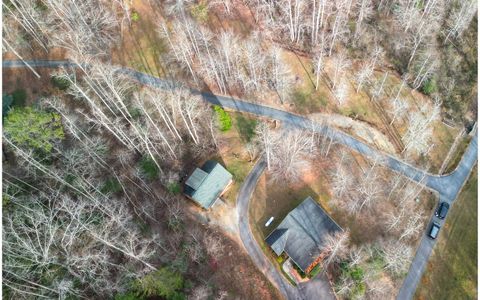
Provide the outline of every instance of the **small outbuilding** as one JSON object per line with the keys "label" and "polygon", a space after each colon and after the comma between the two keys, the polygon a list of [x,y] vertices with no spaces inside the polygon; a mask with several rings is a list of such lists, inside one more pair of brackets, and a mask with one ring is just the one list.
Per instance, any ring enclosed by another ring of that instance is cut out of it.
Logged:
{"label": "small outbuilding", "polygon": [[269,234],[265,240],[278,257],[285,252],[304,273],[309,273],[323,258],[325,254],[322,250],[324,248],[326,237],[335,233],[343,230],[311,197],[307,197],[304,201],[288,214],[282,222]]}
{"label": "small outbuilding", "polygon": [[219,163],[210,159],[200,168],[196,168],[187,180],[186,182],[184,191],[185,195],[197,203],[202,207],[206,209],[210,208],[215,202],[225,191],[229,187],[232,182],[232,175]]}

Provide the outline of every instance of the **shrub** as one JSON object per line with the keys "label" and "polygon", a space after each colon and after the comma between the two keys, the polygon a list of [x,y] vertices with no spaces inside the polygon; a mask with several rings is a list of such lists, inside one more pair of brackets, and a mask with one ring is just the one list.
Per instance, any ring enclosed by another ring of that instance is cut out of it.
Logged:
{"label": "shrub", "polygon": [[292,265],[293,267],[301,277],[302,279],[306,277],[307,276],[296,264],[292,262]]}
{"label": "shrub", "polygon": [[159,169],[154,160],[149,156],[144,156],[140,161],[139,166],[140,164],[140,169],[143,175],[149,180],[154,180],[158,178],[159,173]]}
{"label": "shrub", "polygon": [[131,117],[136,120],[140,119],[140,118],[142,115],[142,111],[138,108],[130,108],[129,111]]}
{"label": "shrub", "polygon": [[350,292],[350,298],[358,298],[364,295],[366,288],[364,282],[364,271],[360,266],[356,266],[350,267],[348,263],[347,262],[343,262],[341,263],[340,264],[340,268],[342,272],[343,276],[345,276],[349,277],[353,280],[354,284]]}
{"label": "shrub", "polygon": [[13,101],[12,106],[17,107],[24,107],[27,96],[26,90],[22,89],[17,89],[12,93]]}
{"label": "shrub", "polygon": [[313,278],[320,273],[322,269],[321,264],[317,264],[310,272],[308,275],[309,278]]}
{"label": "shrub", "polygon": [[11,108],[12,102],[13,104],[13,99],[12,95],[3,94],[2,97],[2,107],[3,111],[2,114],[4,118],[7,115]]}
{"label": "shrub", "polygon": [[350,274],[351,278],[355,281],[359,281],[363,280],[364,274],[364,270],[359,267],[355,267],[350,270]]}
{"label": "shrub", "polygon": [[168,267],[164,267],[160,269],[149,274],[140,279],[136,280],[133,284],[133,288],[136,292],[136,295],[142,297],[152,297],[156,296],[161,297],[167,300],[176,300],[185,299],[185,296],[180,291],[184,285],[184,281],[183,277],[180,273],[173,271]]}
{"label": "shrub", "polygon": [[61,90],[65,90],[70,87],[70,82],[65,78],[60,76],[55,76],[54,74],[51,78],[52,85]]}
{"label": "shrub", "polygon": [[423,85],[422,89],[423,93],[427,95],[431,95],[433,93],[437,92],[437,87],[435,79],[431,78],[432,79],[427,80]]}
{"label": "shrub", "polygon": [[131,13],[131,20],[134,22],[136,22],[140,20],[140,16],[138,12],[134,10]]}
{"label": "shrub", "polygon": [[223,131],[228,131],[232,126],[232,121],[230,115],[221,107],[217,105],[215,105],[214,108],[215,111],[218,117],[218,118],[220,125],[220,130]]}
{"label": "shrub", "polygon": [[9,204],[11,200],[10,196],[5,194],[3,194],[2,197],[2,206],[5,212],[5,209]]}
{"label": "shrub", "polygon": [[114,300],[142,300],[145,298],[143,297],[138,296],[133,292],[126,292],[128,293],[119,294],[115,295]]}
{"label": "shrub", "polygon": [[276,260],[279,264],[283,264],[285,260],[283,256],[278,256],[276,259]]}
{"label": "shrub", "polygon": [[193,5],[191,9],[191,13],[192,15],[197,21],[202,22],[206,22],[208,19],[208,7],[207,5],[203,3],[198,3],[200,4]]}
{"label": "shrub", "polygon": [[24,108],[15,108],[11,110],[5,118],[4,127],[4,132],[7,137],[16,144],[43,153],[49,153],[52,151],[54,143],[58,142],[64,138],[64,133],[61,121],[61,116],[58,114],[35,110],[29,106]]}
{"label": "shrub", "polygon": [[168,184],[167,189],[170,193],[176,195],[180,194],[181,190],[180,186],[177,182],[173,182]]}
{"label": "shrub", "polygon": [[105,194],[108,193],[116,193],[122,191],[122,186],[121,186],[119,181],[115,178],[108,178],[105,182],[101,189],[101,192]]}

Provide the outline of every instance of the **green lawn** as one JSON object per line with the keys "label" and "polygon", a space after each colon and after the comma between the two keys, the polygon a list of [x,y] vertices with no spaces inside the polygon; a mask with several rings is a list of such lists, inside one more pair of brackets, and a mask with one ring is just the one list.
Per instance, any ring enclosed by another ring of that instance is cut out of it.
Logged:
{"label": "green lawn", "polygon": [[[325,177],[321,175],[316,176],[314,182],[303,182],[293,185],[283,182],[277,183],[273,182],[264,174],[259,180],[249,207],[250,215],[250,220],[253,224],[253,231],[258,233],[257,237],[260,241],[267,237],[270,232],[279,225],[286,215],[301,203],[309,196],[318,201],[327,209],[325,205],[330,198],[327,192],[327,184],[324,179]],[[265,227],[266,221],[272,216],[275,218],[269,227]]]}
{"label": "green lawn", "polygon": [[477,167],[475,167],[470,178],[466,184],[451,210],[445,224],[442,228],[438,243],[430,260],[426,271],[416,292],[415,299],[477,299],[477,196]]}

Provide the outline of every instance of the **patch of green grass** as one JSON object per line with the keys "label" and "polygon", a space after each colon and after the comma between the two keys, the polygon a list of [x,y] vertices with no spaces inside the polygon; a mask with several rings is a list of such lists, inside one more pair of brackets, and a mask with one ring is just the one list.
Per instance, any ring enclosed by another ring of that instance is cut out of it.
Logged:
{"label": "patch of green grass", "polygon": [[328,104],[328,100],[326,96],[314,90],[310,89],[301,90],[296,88],[292,95],[292,99],[297,111],[302,114],[306,114],[315,112],[319,112],[323,108],[325,108]]}
{"label": "patch of green grass", "polygon": [[5,212],[5,209],[9,204],[11,200],[11,197],[9,195],[3,194],[2,197],[2,206]]}
{"label": "patch of green grass", "polygon": [[250,142],[255,135],[255,131],[257,124],[258,123],[256,119],[246,117],[241,114],[235,114],[234,116],[237,129],[242,140],[246,142]]}
{"label": "patch of green grass", "polygon": [[445,223],[440,232],[438,243],[430,260],[426,271],[423,276],[421,283],[417,289],[415,299],[477,299],[477,263],[478,259],[477,254],[477,209],[478,205],[477,200],[478,190],[477,181],[477,167],[475,167],[469,179],[451,209]]}
{"label": "patch of green grass", "polygon": [[143,175],[149,180],[154,180],[158,178],[159,173],[159,169],[151,157],[147,156],[143,156],[139,163],[139,165],[140,169]]}
{"label": "patch of green grass", "polygon": [[[257,185],[256,193],[250,205],[250,211],[251,217],[254,220],[256,229],[261,233],[261,238],[264,239],[286,216],[290,212],[309,196],[320,200],[320,202],[324,201],[328,198],[328,194],[320,194],[312,188],[316,188],[319,190],[325,190],[324,183],[322,177],[319,177],[319,181],[311,186],[306,184],[298,185],[294,187],[283,182],[280,183],[268,182],[268,178],[266,186]],[[264,223],[272,216],[276,217],[269,227],[265,227]],[[260,189],[264,190],[265,194],[260,196],[264,192],[260,192]]]}
{"label": "patch of green grass", "polygon": [[239,160],[233,160],[229,162],[227,166],[227,170],[232,174],[234,180],[237,182],[242,183],[245,178],[248,174],[249,170],[249,165],[244,162],[245,161]]}
{"label": "patch of green grass", "polygon": [[216,112],[218,119],[221,131],[227,131],[231,129],[232,125],[232,120],[229,114],[221,107],[217,105],[214,106],[214,111]]}
{"label": "patch of green grass", "polygon": [[25,105],[26,100],[27,96],[27,93],[25,89],[17,89],[11,94],[13,98],[12,107],[24,107]]}

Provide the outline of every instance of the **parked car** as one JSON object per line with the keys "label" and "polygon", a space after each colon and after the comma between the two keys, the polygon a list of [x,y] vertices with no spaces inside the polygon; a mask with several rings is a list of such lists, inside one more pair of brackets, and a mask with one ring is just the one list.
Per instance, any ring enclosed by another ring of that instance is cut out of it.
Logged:
{"label": "parked car", "polygon": [[433,223],[428,234],[429,237],[435,240],[438,235],[440,228],[440,224],[433,222]]}
{"label": "parked car", "polygon": [[449,208],[449,204],[445,202],[441,202],[437,209],[435,213],[435,216],[441,219],[444,219],[446,216],[448,212]]}

